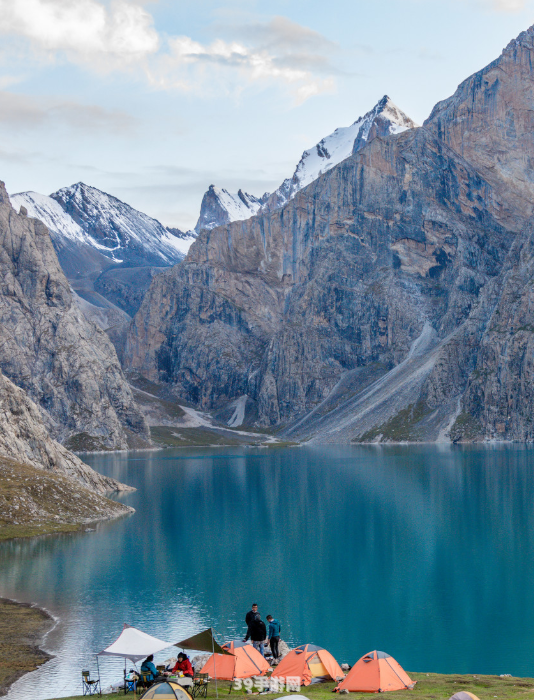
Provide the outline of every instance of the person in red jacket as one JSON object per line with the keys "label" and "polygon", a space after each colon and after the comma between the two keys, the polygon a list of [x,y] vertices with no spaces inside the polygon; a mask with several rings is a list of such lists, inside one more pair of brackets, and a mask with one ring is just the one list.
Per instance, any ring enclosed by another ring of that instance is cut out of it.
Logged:
{"label": "person in red jacket", "polygon": [[185,677],[193,677],[194,673],[193,668],[189,659],[185,653],[180,653],[177,658],[177,661],[172,670],[173,673],[177,673],[181,671]]}

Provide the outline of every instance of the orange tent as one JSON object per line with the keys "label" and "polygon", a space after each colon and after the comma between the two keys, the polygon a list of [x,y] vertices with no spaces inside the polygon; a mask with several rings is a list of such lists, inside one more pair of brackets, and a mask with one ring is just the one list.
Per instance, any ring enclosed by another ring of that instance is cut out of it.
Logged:
{"label": "orange tent", "polygon": [[300,685],[309,685],[313,678],[329,678],[333,680],[344,678],[344,673],[335,659],[328,651],[318,646],[307,644],[298,647],[290,651],[280,662],[271,676],[273,678],[300,678]]}
{"label": "orange tent", "polygon": [[237,678],[249,678],[253,676],[257,676],[264,675],[270,667],[269,664],[261,654],[251,645],[241,641],[232,641],[223,645],[222,648],[232,655],[212,654],[201,670],[201,673],[207,673],[213,678],[232,681]]}
{"label": "orange tent", "polygon": [[336,690],[346,689],[350,692],[378,692],[393,691],[412,688],[415,684],[394,658],[381,651],[372,651],[364,656],[355,664],[341,683],[337,686]]}

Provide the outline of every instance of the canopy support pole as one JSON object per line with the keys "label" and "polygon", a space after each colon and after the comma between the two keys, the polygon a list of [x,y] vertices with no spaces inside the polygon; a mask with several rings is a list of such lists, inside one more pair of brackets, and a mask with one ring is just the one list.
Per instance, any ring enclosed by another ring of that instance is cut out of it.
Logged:
{"label": "canopy support pole", "polygon": [[214,648],[214,644],[213,629],[212,631],[212,648],[214,664],[215,687],[216,691],[216,697],[218,700],[218,688],[217,684],[216,663],[216,658]]}
{"label": "canopy support pole", "polygon": [[99,665],[99,661],[98,654],[95,655],[97,664],[98,679],[99,683],[98,682],[99,688],[99,693],[100,697],[102,696],[102,692],[100,674]]}

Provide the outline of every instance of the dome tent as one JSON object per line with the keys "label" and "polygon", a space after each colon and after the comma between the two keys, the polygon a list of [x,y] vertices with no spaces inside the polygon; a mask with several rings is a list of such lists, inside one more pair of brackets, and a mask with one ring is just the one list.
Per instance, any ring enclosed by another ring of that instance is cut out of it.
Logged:
{"label": "dome tent", "polygon": [[415,684],[394,658],[384,652],[378,651],[372,651],[360,658],[341,683],[337,686],[336,691],[344,689],[350,692],[381,692],[411,689]]}
{"label": "dome tent", "polygon": [[191,700],[191,695],[182,687],[178,684],[172,681],[164,680],[166,681],[157,682],[150,686],[143,694],[139,700]]}
{"label": "dome tent", "polygon": [[456,693],[448,700],[480,700],[477,696],[470,692],[466,691],[460,691]]}
{"label": "dome tent", "polygon": [[307,644],[298,647],[290,651],[277,666],[271,677],[276,678],[299,677],[301,685],[309,685],[314,678],[322,678],[335,680],[344,679],[344,674],[338,663],[330,653],[321,647],[311,644]]}
{"label": "dome tent", "polygon": [[270,667],[268,662],[264,658],[251,644],[236,640],[226,643],[222,647],[229,655],[212,654],[201,670],[201,673],[208,673],[212,678],[216,678],[222,680],[233,680],[237,678],[248,678],[256,676],[264,675]]}

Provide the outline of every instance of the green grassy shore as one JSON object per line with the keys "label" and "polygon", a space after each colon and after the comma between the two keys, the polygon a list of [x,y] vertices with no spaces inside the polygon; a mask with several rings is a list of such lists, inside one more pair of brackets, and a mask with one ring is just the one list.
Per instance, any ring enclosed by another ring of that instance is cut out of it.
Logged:
{"label": "green grassy shore", "polygon": [[[523,699],[534,697],[534,678],[502,678],[498,676],[484,675],[448,675],[429,673],[409,673],[410,677],[418,683],[413,690],[387,693],[388,700],[445,700],[461,690],[472,692],[482,700],[504,699],[508,700]],[[337,684],[330,682],[303,687],[300,692],[311,700],[330,700],[334,697],[344,697],[344,695],[333,696],[332,692]],[[228,696],[230,686],[228,682],[219,681],[218,685],[220,700],[229,697],[248,697],[244,691],[234,691]],[[370,698],[370,693],[350,693],[349,698]],[[216,697],[214,682],[209,685],[208,698],[212,699]],[[264,695],[270,700],[291,693],[277,693]],[[118,694],[102,695],[103,700],[117,700]],[[67,700],[79,700],[80,696],[73,696]],[[134,698],[131,693],[127,697]]]}

